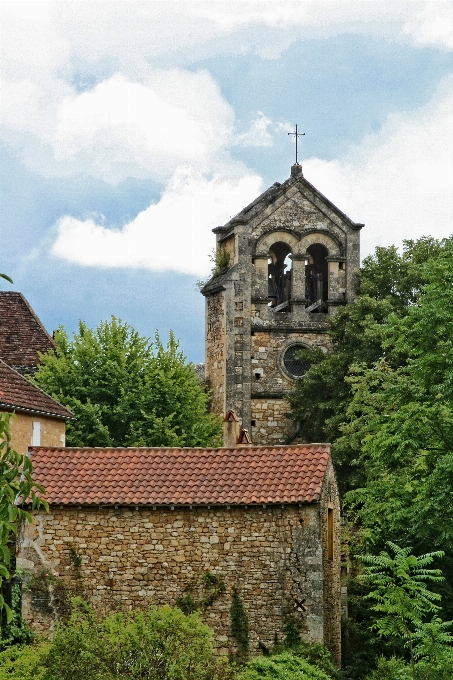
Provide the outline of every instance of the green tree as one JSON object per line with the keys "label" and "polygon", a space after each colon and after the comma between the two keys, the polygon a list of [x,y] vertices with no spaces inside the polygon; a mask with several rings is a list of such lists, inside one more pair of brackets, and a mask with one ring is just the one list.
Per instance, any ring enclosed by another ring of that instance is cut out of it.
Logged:
{"label": "green tree", "polygon": [[349,378],[356,370],[356,366],[372,368],[377,361],[384,358],[391,367],[396,368],[404,364],[407,357],[407,347],[384,347],[387,326],[392,313],[404,317],[415,303],[428,279],[429,273],[426,264],[444,251],[448,242],[423,237],[417,241],[405,241],[401,256],[395,247],[377,248],[374,255],[366,258],[358,275],[358,289],[355,303],[339,309],[329,322],[329,333],[332,350],[325,355],[319,350],[306,351],[307,357],[311,362],[312,366],[305,376],[297,382],[295,392],[289,396],[290,417],[301,423],[301,436],[308,441],[330,441],[342,491],[364,484],[364,477],[360,466],[355,465],[355,460],[361,450],[361,441],[356,437],[348,442],[341,438],[344,423],[348,421],[348,409],[354,394],[354,388]]}
{"label": "green tree", "polygon": [[42,361],[34,377],[38,385],[74,412],[76,420],[68,425],[67,443],[74,446],[210,446],[218,444],[220,437],[220,426],[215,417],[207,412],[209,396],[203,389],[192,365],[187,363],[184,355],[179,349],[179,344],[171,333],[165,348],[156,332],[154,342],[142,337],[128,325],[112,317],[111,322],[102,322],[96,330],[89,329],[83,322],[79,322],[79,331],[71,341],[64,329],[60,327],[55,336],[58,349],[41,356]]}
{"label": "green tree", "polygon": [[[33,466],[31,460],[25,455],[20,454],[11,448],[10,421],[11,415],[7,413],[0,413],[0,587],[3,580],[9,578],[10,553],[8,543],[12,533],[16,534],[20,523],[24,521],[32,522],[32,515],[21,507],[21,501],[26,500],[30,503],[33,510],[43,506],[48,509],[46,502],[39,497],[36,492],[44,493],[43,487],[34,483],[32,477]],[[12,619],[12,612],[0,591],[0,611],[5,608],[8,624]]]}
{"label": "green tree", "polygon": [[[453,239],[436,240],[424,238],[417,241],[406,241],[401,256],[395,248],[377,249],[374,256],[366,258],[359,273],[358,297],[355,303],[339,310],[330,322],[331,351],[327,354],[312,352],[313,367],[299,383],[290,399],[291,415],[302,422],[302,434],[309,441],[330,441],[350,527],[349,538],[362,551],[381,549],[389,538],[396,543],[414,545],[419,553],[445,548],[444,572],[447,579],[432,586],[443,595],[442,606],[445,618],[452,618],[453,558],[453,508],[451,492],[453,485],[453,421],[451,332],[453,319]],[[354,582],[349,611],[352,619],[344,629],[351,646],[344,645],[349,663],[366,668],[368,660],[375,654],[401,654],[396,642],[373,639],[367,629],[372,614],[363,598],[361,585]]]}
{"label": "green tree", "polygon": [[391,314],[388,318],[382,343],[385,351],[405,357],[405,361],[395,368],[384,357],[369,368],[363,365],[351,367],[347,380],[351,388],[352,397],[346,409],[345,421],[341,427],[342,436],[337,443],[339,447],[347,447],[349,442],[355,442],[358,450],[356,466],[360,468],[364,481],[363,486],[347,494],[347,503],[373,542],[382,542],[384,536],[422,546],[450,546],[453,540],[453,509],[451,492],[453,482],[453,239],[445,242],[442,251],[423,265],[425,283],[414,304],[410,305],[404,315]]}
{"label": "green tree", "polygon": [[[441,569],[428,569],[434,558],[443,556],[442,550],[417,557],[411,553],[411,548],[402,548],[391,542],[386,542],[394,555],[382,550],[379,555],[363,555],[358,558],[366,565],[363,574],[358,578],[372,588],[366,597],[374,602],[372,609],[379,615],[373,627],[381,637],[395,637],[404,639],[409,649],[412,675],[415,680],[416,674],[416,659],[432,665],[442,657],[451,659],[453,637],[447,631],[453,622],[444,623],[435,615],[441,607],[437,604],[441,598],[439,594],[428,590],[427,581],[436,582],[443,580]],[[431,616],[431,620],[427,622],[427,616]]]}

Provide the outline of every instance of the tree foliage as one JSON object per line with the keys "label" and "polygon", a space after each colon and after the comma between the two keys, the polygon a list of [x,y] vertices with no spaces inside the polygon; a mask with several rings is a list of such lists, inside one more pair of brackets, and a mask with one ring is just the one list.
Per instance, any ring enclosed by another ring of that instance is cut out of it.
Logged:
{"label": "tree foliage", "polygon": [[427,581],[434,583],[444,580],[440,569],[428,569],[434,558],[443,556],[442,550],[417,557],[411,553],[411,548],[402,548],[391,542],[386,542],[393,555],[384,550],[378,555],[364,555],[359,557],[366,566],[364,572],[359,578],[372,588],[366,597],[374,602],[372,609],[379,615],[373,626],[380,636],[402,638],[409,649],[412,675],[416,679],[416,661],[421,662],[423,670],[428,678],[431,670],[440,662],[451,663],[453,659],[453,637],[449,631],[453,622],[442,622],[438,616],[440,595],[428,589]]}
{"label": "tree foliage", "polygon": [[294,655],[288,652],[268,657],[258,657],[249,661],[239,677],[242,680],[330,680],[331,677],[315,666],[311,664],[303,658]]}
{"label": "tree foliage", "polygon": [[225,680],[232,677],[232,671],[220,660],[216,659],[212,644],[212,634],[209,628],[203,624],[198,613],[185,616],[178,608],[163,607],[159,609],[152,607],[142,612],[135,612],[112,614],[102,619],[97,618],[90,606],[78,599],[73,604],[73,613],[67,625],[58,627],[44,664],[46,669],[42,680],[112,680],[119,677],[142,680]]}
{"label": "tree foliage", "polygon": [[44,667],[45,660],[49,647],[47,643],[32,645],[16,645],[8,648],[0,652],[0,680],[43,680],[45,670]]}
{"label": "tree foliage", "polygon": [[[330,441],[350,528],[349,537],[361,552],[383,549],[388,539],[400,545],[413,545],[418,554],[442,548],[445,552],[444,565],[445,581],[433,584],[433,591],[443,594],[442,609],[444,618],[452,618],[453,562],[453,279],[453,238],[437,241],[428,237],[416,241],[406,241],[401,255],[395,248],[378,248],[374,255],[365,259],[358,277],[358,292],[356,302],[341,309],[330,321],[331,350],[326,356],[319,351],[311,352],[312,366],[290,398],[291,416],[301,422],[302,436],[309,441]],[[366,637],[364,625],[372,622],[359,588],[354,585],[355,599],[349,610],[355,620],[347,627],[347,635],[360,641],[354,654],[365,669],[364,649],[401,654],[399,649],[383,648],[380,642]],[[440,636],[441,631],[434,622],[432,634]]]}
{"label": "tree foliage", "polygon": [[[21,507],[21,501],[26,500],[30,502],[32,510],[42,506],[48,508],[47,504],[37,493],[44,494],[43,487],[33,482],[32,475],[33,466],[31,460],[25,455],[20,454],[11,448],[10,419],[11,415],[7,413],[0,413],[0,587],[4,578],[9,578],[10,551],[8,547],[8,542],[12,533],[16,534],[19,524],[23,521],[33,521],[30,513]],[[0,611],[3,607],[6,611],[8,624],[12,619],[12,612],[10,608],[5,602],[3,596],[0,591]]]}
{"label": "tree foliage", "polygon": [[342,490],[346,491],[364,482],[363,470],[353,463],[361,450],[361,441],[359,436],[347,441],[341,438],[345,422],[349,419],[347,411],[354,393],[354,386],[349,377],[354,376],[358,367],[372,369],[378,360],[385,358],[389,366],[396,368],[405,363],[407,356],[407,348],[384,346],[389,319],[393,315],[402,318],[415,303],[428,280],[427,262],[435,259],[446,247],[446,242],[440,242],[430,238],[422,238],[417,241],[405,241],[403,253],[399,254],[395,247],[377,248],[375,254],[366,258],[358,275],[358,294],[355,303],[339,309],[329,322],[329,333],[332,351],[324,355],[319,349],[306,351],[312,365],[303,379],[298,380],[294,393],[289,397],[290,417],[301,423],[301,436],[308,441],[330,441]]}
{"label": "tree foliage", "polygon": [[95,331],[80,321],[78,332],[71,341],[62,327],[54,334],[58,349],[41,356],[42,362],[34,377],[38,385],[71,410],[77,419],[68,425],[67,444],[75,446],[208,446],[218,444],[220,432],[219,424],[213,415],[206,413],[210,397],[203,389],[192,365],[187,363],[172,332],[165,348],[156,332],[154,342],[142,337],[128,325],[112,317],[111,322],[102,322]]}
{"label": "tree foliage", "polygon": [[[414,303],[408,306],[404,314],[390,313],[385,326],[382,345],[389,358],[383,356],[370,367],[364,365],[351,367],[347,379],[352,393],[338,443],[340,448],[347,448],[349,440],[357,443],[356,466],[361,469],[365,483],[347,495],[349,505],[368,533],[368,538],[376,542],[386,535],[406,544],[451,546],[453,538],[453,322],[453,240],[447,240],[435,258],[427,260],[421,267],[425,282]],[[405,357],[399,364],[392,364],[391,356]]]}

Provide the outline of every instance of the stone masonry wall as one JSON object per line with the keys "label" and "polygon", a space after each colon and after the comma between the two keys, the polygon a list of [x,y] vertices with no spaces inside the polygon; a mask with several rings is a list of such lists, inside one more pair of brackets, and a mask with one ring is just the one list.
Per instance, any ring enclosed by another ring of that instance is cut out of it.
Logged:
{"label": "stone masonry wall", "polygon": [[211,408],[212,412],[220,415],[225,412],[225,330],[224,296],[222,291],[206,297],[206,377],[209,382],[209,388],[212,394],[212,403]]}
{"label": "stone masonry wall", "polygon": [[285,443],[295,430],[295,426],[293,422],[284,416],[289,408],[289,403],[282,399],[263,398],[257,399],[252,398],[251,402],[252,414],[251,437],[254,445],[268,445]]}
{"label": "stone masonry wall", "polygon": [[309,346],[317,346],[324,349],[328,347],[329,339],[327,334],[315,333],[287,333],[271,331],[273,332],[261,332],[255,331],[251,339],[252,343],[251,375],[252,385],[251,410],[251,435],[253,444],[271,444],[284,443],[296,432],[296,424],[284,415],[289,409],[289,405],[282,396],[294,390],[295,382],[286,372],[283,367],[283,356],[288,346],[297,342]]}
{"label": "stone masonry wall", "polygon": [[[271,648],[276,633],[282,640],[285,617],[291,615],[299,621],[305,640],[325,641],[325,616],[326,584],[323,575],[323,551],[322,542],[324,503],[306,505],[215,508],[172,508],[52,507],[49,513],[34,513],[34,524],[24,526],[18,540],[18,565],[33,572],[41,586],[36,598],[33,589],[24,595],[24,615],[37,632],[48,630],[58,613],[57,585],[60,599],[62,590],[79,593],[101,610],[140,608],[152,603],[175,605],[178,598],[190,592],[195,600],[202,597],[202,574],[206,569],[225,579],[226,591],[205,611],[204,618],[213,630],[217,647],[225,653],[234,645],[230,628],[230,608],[233,587],[237,589],[249,617],[251,653],[257,653],[259,641]],[[42,574],[52,574],[47,601],[43,601]],[[74,565],[74,554],[81,558],[80,570]]]}
{"label": "stone masonry wall", "polygon": [[[324,579],[324,643],[328,646],[336,660],[340,665],[341,653],[341,539],[340,514],[340,502],[333,465],[330,460],[328,469],[326,473],[321,496],[321,529]],[[328,508],[333,510],[334,523],[333,528],[333,559],[329,559],[327,541],[328,541],[327,520]]]}
{"label": "stone masonry wall", "polygon": [[16,415],[10,419],[11,437],[11,444],[13,448],[23,455],[27,453],[28,447],[32,445],[33,422],[39,422],[41,426],[41,446],[50,447],[56,446],[60,447],[65,445],[65,439],[66,425],[64,420],[60,419],[46,417],[39,415],[30,415],[22,413],[16,413]]}
{"label": "stone masonry wall", "polygon": [[286,393],[293,390],[295,381],[289,377],[282,365],[283,355],[288,346],[297,343],[313,347],[320,347],[327,351],[329,344],[329,338],[327,334],[315,333],[302,333],[295,332],[291,333],[274,331],[270,332],[259,332],[255,331],[252,337],[252,394],[262,393]]}

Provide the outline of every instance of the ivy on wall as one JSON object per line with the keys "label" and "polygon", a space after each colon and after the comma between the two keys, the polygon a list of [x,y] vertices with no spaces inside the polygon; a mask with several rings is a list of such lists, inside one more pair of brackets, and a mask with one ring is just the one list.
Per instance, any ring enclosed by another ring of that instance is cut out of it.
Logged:
{"label": "ivy on wall", "polygon": [[[184,590],[184,595],[177,598],[176,605],[183,613],[187,615],[196,611],[200,611],[204,612],[218,600],[226,590],[226,585],[222,575],[213,573],[208,568],[201,574],[201,581],[195,577],[189,581]],[[201,590],[201,597],[196,600],[196,593]]]}
{"label": "ivy on wall", "polygon": [[237,652],[235,660],[239,662],[243,662],[247,660],[249,652],[249,625],[247,613],[243,603],[236,588],[233,588],[232,601],[230,610],[231,624],[231,634],[236,643],[237,648]]}

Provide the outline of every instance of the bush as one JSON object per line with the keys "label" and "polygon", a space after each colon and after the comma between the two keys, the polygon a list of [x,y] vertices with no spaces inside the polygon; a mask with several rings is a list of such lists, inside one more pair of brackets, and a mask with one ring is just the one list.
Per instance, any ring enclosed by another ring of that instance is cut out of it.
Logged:
{"label": "bush", "polygon": [[331,680],[331,677],[318,668],[314,667],[304,659],[293,655],[289,653],[285,653],[267,657],[259,657],[249,661],[239,677],[239,680]]}
{"label": "bush", "polygon": [[34,639],[34,634],[28,623],[21,615],[21,601],[20,584],[16,583],[12,587],[12,603],[11,612],[12,616],[11,621],[1,628],[0,635],[0,650],[3,650],[13,645],[30,644]]}
{"label": "bush", "polygon": [[376,669],[366,676],[366,680],[412,680],[412,672],[409,664],[404,660],[394,656],[389,659],[381,656],[378,660]]}
{"label": "bush", "polygon": [[323,671],[327,676],[333,680],[337,680],[342,677],[336,668],[332,660],[331,654],[325,646],[319,643],[311,643],[300,642],[298,646],[291,651],[296,657],[305,659],[308,663]]}
{"label": "bush", "polygon": [[153,607],[143,612],[120,613],[109,616],[103,620],[98,620],[90,606],[79,600],[75,600],[73,606],[74,611],[67,625],[58,627],[46,663],[46,672],[42,680],[112,680],[119,677],[126,677],[130,680],[226,680],[231,674],[227,664],[216,660],[212,646],[212,635],[210,629],[203,624],[198,613],[186,616],[177,608],[163,607],[159,609]]}
{"label": "bush", "polygon": [[44,676],[44,663],[49,647],[48,643],[39,645],[18,645],[8,648],[0,653],[0,680],[43,680]]}

